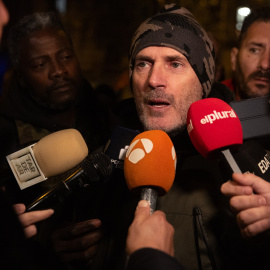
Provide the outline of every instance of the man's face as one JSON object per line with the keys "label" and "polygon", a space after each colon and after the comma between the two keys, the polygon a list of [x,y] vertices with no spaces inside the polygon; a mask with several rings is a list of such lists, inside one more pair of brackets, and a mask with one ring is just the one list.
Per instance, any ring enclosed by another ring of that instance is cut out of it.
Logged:
{"label": "man's face", "polygon": [[167,47],[147,47],[139,52],[135,59],[132,81],[134,96],[139,116],[144,126],[145,130],[150,130],[157,129],[162,130],[172,135],[175,135],[185,128],[188,109],[192,103],[202,98],[202,87],[197,76],[187,60],[182,54],[175,50]]}
{"label": "man's face", "polygon": [[270,26],[270,22],[254,22],[249,28],[246,35],[243,39],[241,46],[239,50],[235,48],[232,51],[231,59],[232,65],[232,69],[235,73],[236,79],[238,82],[238,88],[239,94],[242,99],[255,97],[262,96],[266,95],[270,93]]}
{"label": "man's face", "polygon": [[1,1],[3,0],[0,0],[0,41],[2,36],[3,31],[3,27],[8,23],[9,19],[9,14],[3,2]]}
{"label": "man's face", "polygon": [[18,74],[21,83],[29,92],[32,97],[41,105],[47,107],[58,110],[64,109],[70,106],[75,100],[78,95],[82,82],[82,76],[78,60],[74,51],[66,35],[61,31],[53,29],[44,29],[33,34],[28,38],[23,41],[21,48],[21,60]]}

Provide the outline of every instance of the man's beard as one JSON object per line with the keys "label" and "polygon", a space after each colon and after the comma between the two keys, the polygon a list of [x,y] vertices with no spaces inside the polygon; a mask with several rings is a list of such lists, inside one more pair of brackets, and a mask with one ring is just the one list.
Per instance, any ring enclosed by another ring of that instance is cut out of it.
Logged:
{"label": "man's beard", "polygon": [[[269,80],[270,80],[270,71],[268,70],[266,71],[258,70],[252,73],[245,79],[245,78],[238,60],[237,64],[237,68],[235,74],[235,80],[237,83],[238,93],[241,99],[245,99],[257,97],[261,96],[261,95],[253,90],[248,86],[248,82],[256,78],[265,78]],[[259,85],[256,86],[259,88]]]}
{"label": "man's beard", "polygon": [[[173,95],[164,94],[161,89],[161,91],[157,90],[149,92],[149,93],[145,95],[143,104],[139,103],[141,102],[136,103],[137,110],[140,120],[143,125],[145,131],[148,130],[152,130],[157,129],[162,130],[165,132],[172,138],[178,135],[183,132],[186,128],[186,124],[185,121],[186,117],[182,117],[181,115],[186,114],[185,110],[180,110],[178,107],[178,111],[182,111],[179,115],[179,123],[174,123],[176,124],[171,127],[164,127],[160,126],[160,124],[157,125],[153,122],[150,124],[148,120],[149,116],[145,114],[144,108],[143,110],[144,105],[148,103],[148,100],[155,98],[157,99],[159,98],[163,98],[169,102],[171,106],[177,109],[177,105],[175,103]],[[158,119],[163,117],[164,114],[161,112],[155,112],[151,114],[151,117],[155,117],[157,121],[159,121]]]}
{"label": "man's beard", "polygon": [[75,97],[71,98],[71,97],[64,101],[59,102],[55,101],[54,101],[48,96],[45,97],[47,98],[41,97],[31,92],[33,91],[28,90],[28,88],[25,88],[25,90],[33,101],[41,107],[45,109],[49,110],[53,112],[59,112],[70,109],[71,108],[77,105],[82,93],[83,84],[81,83],[75,88],[77,89],[75,95]]}
{"label": "man's beard", "polygon": [[177,137],[178,135],[183,133],[186,129],[186,124],[176,127],[173,129],[167,132],[167,133],[171,139],[172,138]]}
{"label": "man's beard", "polygon": [[57,112],[58,111],[63,111],[68,109],[72,107],[77,104],[77,99],[74,99],[64,103],[58,103],[46,102],[40,98],[37,97],[29,93],[30,96],[39,106],[49,110]]}
{"label": "man's beard", "polygon": [[142,113],[142,109],[141,108],[137,108],[137,109],[139,116],[141,122],[143,126],[145,131],[150,130],[159,129],[157,130],[162,130],[168,134],[171,138],[173,138],[182,133],[186,128],[186,123],[176,125],[170,128],[154,127],[153,125],[149,125],[147,119],[149,117]]}

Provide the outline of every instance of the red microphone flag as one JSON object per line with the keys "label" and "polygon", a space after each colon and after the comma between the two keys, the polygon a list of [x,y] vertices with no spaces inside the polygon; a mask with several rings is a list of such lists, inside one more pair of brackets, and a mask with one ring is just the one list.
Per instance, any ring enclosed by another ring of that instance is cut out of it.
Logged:
{"label": "red microphone flag", "polygon": [[187,117],[187,127],[190,138],[194,146],[201,155],[207,158],[214,158],[217,153],[225,149],[232,149],[236,148],[243,143],[243,135],[241,123],[238,117],[231,107],[225,102],[216,98],[209,98],[201,100],[195,102],[190,106]]}

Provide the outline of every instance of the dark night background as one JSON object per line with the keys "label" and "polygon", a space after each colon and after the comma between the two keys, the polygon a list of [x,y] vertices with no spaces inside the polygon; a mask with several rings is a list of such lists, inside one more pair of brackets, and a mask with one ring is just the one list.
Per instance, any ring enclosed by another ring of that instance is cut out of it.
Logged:
{"label": "dark night background", "polygon": [[[236,36],[235,26],[236,24],[236,9],[240,6],[247,6],[252,8],[270,4],[270,0],[248,0],[244,1],[236,0],[178,0],[172,1],[160,0],[61,0],[66,4],[66,9],[61,15],[66,26],[71,33],[83,72],[94,86],[105,83],[113,86],[116,90],[125,87],[128,82],[127,77],[128,63],[127,59],[131,38],[133,33],[141,22],[148,17],[156,13],[160,7],[166,4],[174,2],[188,9],[194,14],[197,19],[215,38],[219,44],[217,56],[219,61],[225,68],[225,78],[230,77],[230,63],[229,57],[231,47],[235,44]],[[1,52],[5,51],[6,47],[5,39],[9,28],[22,17],[33,12],[57,10],[56,5],[60,0],[3,0],[9,10],[10,14],[10,22],[4,31],[4,35],[1,46]]]}

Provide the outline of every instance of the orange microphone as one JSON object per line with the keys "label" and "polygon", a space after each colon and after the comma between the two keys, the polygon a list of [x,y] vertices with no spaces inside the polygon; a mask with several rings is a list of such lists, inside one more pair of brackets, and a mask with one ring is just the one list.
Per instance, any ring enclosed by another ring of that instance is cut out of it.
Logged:
{"label": "orange microphone", "polygon": [[168,135],[164,131],[158,130],[152,130],[141,133],[134,138],[127,151],[124,163],[124,172],[126,181],[128,188],[134,192],[141,191],[141,199],[147,200],[149,202],[152,214],[154,212],[156,204],[157,196],[161,196],[166,194],[172,186],[175,176],[177,158],[174,146]]}

